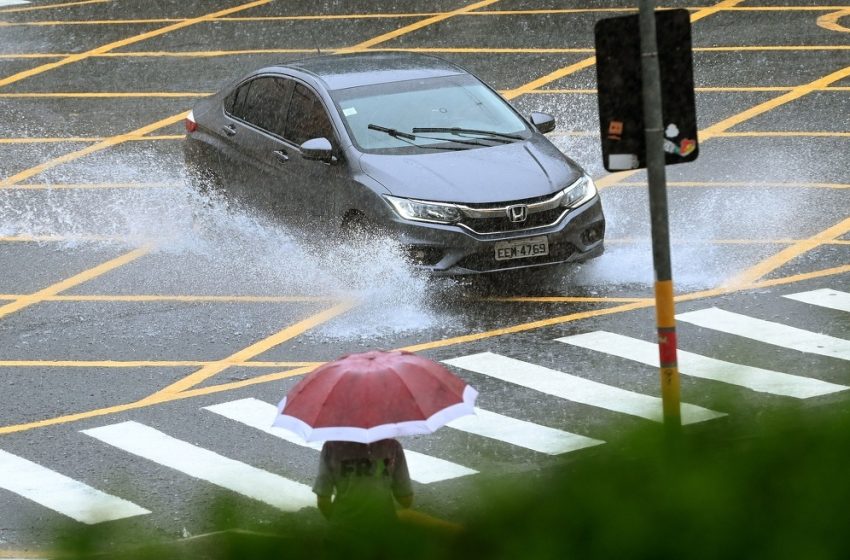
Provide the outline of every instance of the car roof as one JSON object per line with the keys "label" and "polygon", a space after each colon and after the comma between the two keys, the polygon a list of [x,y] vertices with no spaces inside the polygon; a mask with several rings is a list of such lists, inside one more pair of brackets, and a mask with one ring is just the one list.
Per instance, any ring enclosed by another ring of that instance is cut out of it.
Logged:
{"label": "car roof", "polygon": [[408,80],[466,74],[466,71],[451,63],[437,57],[407,53],[357,53],[351,54],[313,57],[287,63],[280,66],[310,73],[324,82],[329,90],[335,90],[367,85],[395,82]]}

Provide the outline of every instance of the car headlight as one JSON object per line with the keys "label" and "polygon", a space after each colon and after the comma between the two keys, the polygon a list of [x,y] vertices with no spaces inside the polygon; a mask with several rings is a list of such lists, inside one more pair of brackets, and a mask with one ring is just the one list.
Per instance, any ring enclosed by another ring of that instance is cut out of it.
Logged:
{"label": "car headlight", "polygon": [[597,193],[596,187],[591,177],[584,174],[581,178],[564,190],[561,202],[561,206],[566,207],[577,207],[593,198]]}
{"label": "car headlight", "polygon": [[401,198],[385,195],[385,197],[391,204],[395,210],[401,217],[406,219],[438,223],[457,223],[461,218],[461,212],[457,206],[450,204],[423,201]]}

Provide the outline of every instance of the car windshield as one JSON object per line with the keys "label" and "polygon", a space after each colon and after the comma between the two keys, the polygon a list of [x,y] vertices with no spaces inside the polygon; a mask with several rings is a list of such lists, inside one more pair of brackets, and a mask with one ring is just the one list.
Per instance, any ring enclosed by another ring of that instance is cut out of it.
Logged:
{"label": "car windshield", "polygon": [[[493,140],[493,134],[434,132],[415,134],[415,139],[410,138],[413,128],[456,128],[519,136],[525,138],[530,136],[529,128],[523,120],[510,106],[470,74],[449,76],[356,87],[331,92],[353,141],[361,151],[383,153],[399,153],[432,152],[442,146],[447,149],[470,148],[503,144]],[[472,140],[481,141],[462,144],[452,140]],[[382,128],[407,134],[387,134]],[[370,128],[370,124],[379,126]]]}

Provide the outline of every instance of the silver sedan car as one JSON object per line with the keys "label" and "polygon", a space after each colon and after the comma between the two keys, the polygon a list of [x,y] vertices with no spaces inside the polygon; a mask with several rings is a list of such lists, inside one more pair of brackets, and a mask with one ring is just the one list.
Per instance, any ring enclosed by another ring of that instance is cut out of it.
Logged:
{"label": "silver sedan car", "polygon": [[588,260],[602,254],[605,220],[594,180],[542,135],[554,129],[554,118],[541,112],[524,117],[492,89],[470,73],[438,57],[407,54],[369,53],[318,57],[255,70],[196,105],[186,119],[185,157],[191,175],[202,185],[257,204],[287,223],[312,232],[327,227],[345,231],[362,230],[391,236],[403,246],[412,262],[437,274],[475,274]]}

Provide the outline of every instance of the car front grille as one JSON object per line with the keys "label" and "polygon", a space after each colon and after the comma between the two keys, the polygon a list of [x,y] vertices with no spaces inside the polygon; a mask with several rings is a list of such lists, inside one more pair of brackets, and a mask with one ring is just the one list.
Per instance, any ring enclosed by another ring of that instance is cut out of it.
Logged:
{"label": "car front grille", "polygon": [[[507,202],[502,202],[497,205],[489,204],[476,204],[458,205],[464,217],[457,223],[473,232],[481,235],[528,230],[555,225],[563,218],[568,210],[561,205],[565,190],[551,195]],[[527,214],[526,219],[518,222],[512,221],[509,216],[511,207],[523,206]]]}
{"label": "car front grille", "polygon": [[566,209],[559,207],[551,209],[529,214],[526,220],[522,222],[512,222],[508,217],[506,213],[501,217],[474,218],[466,216],[458,223],[476,233],[485,234],[518,231],[553,225],[560,221],[561,216],[565,213]]}
{"label": "car front grille", "polygon": [[476,271],[488,271],[532,265],[545,264],[559,262],[569,259],[572,254],[576,252],[576,247],[570,243],[566,242],[550,245],[548,255],[518,259],[497,261],[493,250],[469,255],[458,262],[456,266],[469,270]]}

